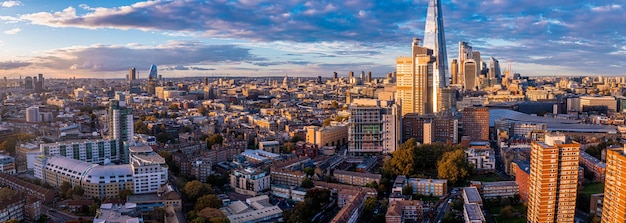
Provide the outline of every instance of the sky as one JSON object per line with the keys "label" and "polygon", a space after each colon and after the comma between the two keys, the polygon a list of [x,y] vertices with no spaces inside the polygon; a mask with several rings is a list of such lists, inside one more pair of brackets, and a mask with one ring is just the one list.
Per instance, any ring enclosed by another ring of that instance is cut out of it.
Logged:
{"label": "sky", "polygon": [[[422,38],[428,0],[399,1],[393,0],[317,0],[313,1],[285,0],[142,1],[84,1],[68,0],[60,1],[40,0],[0,1],[0,77],[15,78],[43,73],[47,78],[124,78],[132,66],[137,68],[139,78],[146,78],[151,64],[156,64],[163,77],[205,76],[331,76],[334,71],[345,77],[350,70],[356,73],[371,71],[375,77],[395,71],[395,57],[410,55],[412,38]],[[469,42],[488,64],[491,55],[500,61],[503,70],[509,66],[516,72],[529,76],[585,75],[623,75],[626,58],[626,1],[518,0],[442,0],[443,15],[449,62],[458,56],[458,41]]]}

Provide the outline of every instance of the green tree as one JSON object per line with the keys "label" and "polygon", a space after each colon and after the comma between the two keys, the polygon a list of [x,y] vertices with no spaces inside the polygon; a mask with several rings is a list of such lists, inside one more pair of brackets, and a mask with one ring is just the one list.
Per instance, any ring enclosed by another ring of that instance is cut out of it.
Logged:
{"label": "green tree", "polygon": [[198,113],[202,114],[203,116],[207,116],[209,112],[209,110],[204,106],[200,106],[198,109]]}
{"label": "green tree", "polygon": [[208,207],[213,208],[220,208],[222,207],[222,203],[221,199],[214,194],[209,194],[201,197],[196,201],[194,208],[194,210],[199,211],[203,209]]}
{"label": "green tree", "polygon": [[315,186],[313,181],[307,177],[302,181],[302,182],[300,186],[303,188],[313,188]]}
{"label": "green tree", "polygon": [[501,209],[500,213],[503,217],[508,218],[512,217],[514,213],[514,210],[512,206],[509,205],[505,206],[505,207]]}
{"label": "green tree", "polygon": [[415,139],[411,138],[401,145],[397,150],[392,153],[392,158],[383,164],[383,171],[390,174],[394,175],[405,175],[409,176],[415,172],[414,162],[415,164],[415,151],[417,143]]}
{"label": "green tree", "polygon": [[303,172],[308,176],[313,176],[314,174],[314,169],[311,167],[308,167],[304,168]]}
{"label": "green tree", "polygon": [[124,199],[122,200],[127,200],[127,197],[134,194],[134,192],[132,190],[128,189],[124,189],[120,190],[119,194],[119,198]]}
{"label": "green tree", "polygon": [[448,179],[452,184],[456,184],[462,182],[468,178],[471,172],[471,167],[465,156],[465,152],[462,150],[457,150],[444,153],[442,158],[437,162],[437,166],[438,174],[439,178]]}
{"label": "green tree", "polygon": [[190,222],[195,223],[206,223],[207,221],[205,218],[201,217],[199,217],[199,216],[195,218]]}
{"label": "green tree", "polygon": [[295,148],[295,144],[292,142],[286,142],[285,144],[284,142],[282,149],[282,153],[292,153],[292,152]]}
{"label": "green tree", "polygon": [[68,182],[62,182],[60,186],[60,190],[64,192],[72,188],[72,185]]}
{"label": "green tree", "polygon": [[206,138],[207,148],[210,149],[211,149],[213,145],[222,144],[223,140],[223,136],[222,138],[221,134],[214,134]]}
{"label": "green tree", "polygon": [[376,197],[370,197],[365,200],[363,208],[363,215],[371,217],[371,216],[373,213],[373,212],[377,206],[377,201]]}
{"label": "green tree", "polygon": [[141,120],[137,120],[134,124],[134,129],[135,133],[140,134],[149,134],[150,132],[147,125]]}
{"label": "green tree", "polygon": [[80,196],[84,195],[84,191],[85,192],[83,188],[80,186],[78,185],[73,188],[73,193]]}
{"label": "green tree", "polygon": [[11,219],[3,222],[4,223],[20,223],[20,221],[14,218]]}
{"label": "green tree", "polygon": [[402,190],[402,195],[413,195],[413,189],[411,185],[407,185],[403,187]]}
{"label": "green tree", "polygon": [[161,143],[166,143],[171,142],[175,140],[173,136],[171,134],[164,132],[160,132],[155,136],[156,140],[157,141]]}
{"label": "green tree", "polygon": [[193,180],[195,181],[190,181],[186,183],[183,189],[183,191],[187,196],[190,200],[194,201],[201,195],[209,193],[213,193],[212,188],[211,190],[211,185],[207,184],[204,184],[197,180]]}
{"label": "green tree", "polygon": [[300,141],[304,141],[303,140],[300,136],[296,135],[294,135],[290,140],[291,143],[296,143]]}

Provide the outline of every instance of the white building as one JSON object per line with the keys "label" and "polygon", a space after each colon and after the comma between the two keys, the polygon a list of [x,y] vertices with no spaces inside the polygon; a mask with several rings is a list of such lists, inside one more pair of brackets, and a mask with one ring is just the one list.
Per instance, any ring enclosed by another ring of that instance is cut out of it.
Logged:
{"label": "white building", "polygon": [[40,149],[43,154],[47,156],[62,156],[91,163],[106,164],[106,161],[118,161],[120,156],[117,146],[119,145],[118,140],[110,139],[97,139],[93,140],[78,140],[64,141],[52,143],[40,144]]}
{"label": "white building", "polygon": [[234,170],[230,175],[230,186],[235,189],[237,193],[250,195],[254,196],[263,191],[270,189],[270,175],[265,171],[260,170],[253,168],[248,168],[244,169]]}
{"label": "white building", "polygon": [[165,162],[165,159],[152,150],[151,146],[144,145],[142,146],[130,146],[129,149],[130,156],[129,158],[133,176],[134,190],[134,194],[156,193],[162,184],[167,183],[168,177],[168,168]]}
{"label": "white building", "polygon": [[16,167],[15,158],[10,156],[4,155],[0,155],[0,172],[12,175],[16,174]]}
{"label": "white building", "polygon": [[39,107],[35,106],[33,106],[26,109],[26,115],[25,113],[26,122],[32,123],[36,123],[40,122],[40,116]]}
{"label": "white building", "polygon": [[246,199],[246,202],[238,201],[233,202],[229,205],[220,209],[227,217],[231,223],[265,222],[272,222],[272,220],[277,220],[282,217],[282,209],[269,203],[269,198],[266,194],[262,196],[254,197]]}
{"label": "white building", "polygon": [[468,162],[474,166],[474,169],[478,170],[487,171],[495,170],[495,155],[493,150],[491,149],[479,149],[469,148],[465,150],[465,151]]}

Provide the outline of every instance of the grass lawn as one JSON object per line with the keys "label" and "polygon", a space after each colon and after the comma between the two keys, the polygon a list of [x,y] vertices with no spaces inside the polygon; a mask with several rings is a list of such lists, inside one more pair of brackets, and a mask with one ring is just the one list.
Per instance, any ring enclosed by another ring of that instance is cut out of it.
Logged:
{"label": "grass lawn", "polygon": [[[501,216],[500,215],[500,211],[502,207],[491,207],[489,210],[495,217],[496,222],[501,223],[525,223],[527,219],[526,218],[526,217],[512,217],[508,218]],[[522,204],[519,204],[512,207],[516,210],[514,211],[520,213],[525,216],[526,212],[525,214],[523,210],[524,209]]]}
{"label": "grass lawn", "polygon": [[474,180],[484,182],[491,182],[500,181],[503,179],[494,173],[488,173],[490,174],[472,175],[470,176],[470,180]]}
{"label": "grass lawn", "polygon": [[599,193],[602,193],[604,189],[604,184],[602,183],[594,183],[590,184],[584,185],[583,190],[580,191],[580,193],[588,195]]}

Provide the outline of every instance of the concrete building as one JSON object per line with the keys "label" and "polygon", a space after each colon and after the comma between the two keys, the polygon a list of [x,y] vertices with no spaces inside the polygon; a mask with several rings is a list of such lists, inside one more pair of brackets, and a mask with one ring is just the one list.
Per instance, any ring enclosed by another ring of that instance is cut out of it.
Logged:
{"label": "concrete building", "polygon": [[234,170],[230,175],[230,185],[237,193],[255,196],[259,193],[270,189],[270,175],[265,171],[259,169],[251,168],[247,168],[243,169]]}
{"label": "concrete building", "polygon": [[449,113],[428,114],[419,116],[415,113],[410,113],[403,116],[402,121],[402,134],[403,142],[411,138],[415,138],[418,142],[426,144],[437,142],[454,144],[459,142],[458,136],[459,120]]}
{"label": "concrete building", "polygon": [[18,220],[20,222],[25,220],[24,213],[24,207],[26,203],[26,199],[18,194],[13,194],[7,198],[3,198],[0,202],[0,222],[6,222],[12,219]]}
{"label": "concrete building", "polygon": [[530,174],[530,167],[529,163],[527,163],[515,162],[514,169],[513,171],[515,175],[515,180],[518,185],[520,199],[523,203],[528,201],[529,188]]}
{"label": "concrete building", "polygon": [[349,106],[350,113],[348,133],[348,152],[357,155],[369,155],[394,152],[399,145],[401,140],[401,118],[398,105],[391,101],[383,101],[371,99],[355,99],[353,103]]}
{"label": "concrete building", "polygon": [[33,106],[26,109],[26,115],[25,113],[26,120],[24,121],[31,123],[36,123],[40,122],[40,116],[39,107],[35,106]]}
{"label": "concrete building", "polygon": [[483,203],[482,199],[478,190],[476,187],[464,187],[462,192],[462,196],[465,204],[477,204],[481,207],[482,207]]}
{"label": "concrete building", "polygon": [[207,181],[207,177],[211,175],[213,172],[212,167],[212,163],[210,158],[200,157],[202,158],[197,158],[191,163],[190,174],[196,177],[196,179],[200,181],[201,182],[206,183]]}
{"label": "concrete building", "polygon": [[13,175],[17,173],[16,166],[15,158],[12,157],[7,155],[0,155],[0,172],[3,173],[11,175]]}
{"label": "concrete building", "polygon": [[466,107],[463,111],[462,115],[463,131],[463,136],[469,136],[470,141],[489,141],[489,118],[490,116],[489,109],[485,107]]}
{"label": "concrete building", "polygon": [[590,96],[583,96],[581,97],[580,98],[580,107],[579,111],[588,111],[594,108],[595,107],[606,107],[608,110],[608,112],[616,112],[617,110],[617,100],[615,97],[611,96],[594,97]]}
{"label": "concrete building", "polygon": [[49,204],[53,202],[55,196],[55,192],[34,184],[30,183],[8,174],[0,173],[0,184],[9,188],[17,192],[19,192],[35,198],[45,204]]}
{"label": "concrete building", "polygon": [[626,153],[624,148],[620,148],[616,149],[608,149],[606,156],[606,178],[604,192],[603,206],[601,215],[602,215],[601,222],[605,223],[622,222],[626,222],[626,190],[623,189],[623,183],[626,183],[626,172],[623,171],[623,166],[626,161]]}
{"label": "concrete building", "polygon": [[337,124],[339,125],[334,125],[323,127],[313,126],[309,126],[305,127],[306,131],[306,142],[309,143],[314,144],[320,147],[325,146],[337,146],[346,144],[348,141],[348,129],[347,125]]}
{"label": "concrete building", "polygon": [[339,183],[349,184],[352,185],[365,186],[370,183],[375,182],[378,184],[380,183],[381,175],[379,174],[364,173],[349,171],[339,170],[335,170],[333,173],[333,177],[336,178]]}
{"label": "concrete building", "polygon": [[595,180],[598,182],[604,182],[605,178],[606,168],[606,163],[605,163],[583,151],[581,151],[580,154],[580,164],[583,166],[594,175]]}
{"label": "concrete building", "polygon": [[238,201],[233,202],[227,206],[219,209],[227,216],[231,223],[263,222],[270,222],[278,220],[278,218],[282,217],[282,210],[278,206],[274,206],[269,203],[269,198],[266,194],[261,196],[259,196],[246,199],[246,202]]}
{"label": "concrete building", "polygon": [[262,150],[267,152],[279,154],[281,145],[280,144],[278,141],[265,141],[263,142],[259,142],[259,150]]}
{"label": "concrete building", "polygon": [[554,133],[545,134],[545,142],[533,141],[531,144],[531,160],[528,210],[527,221],[532,223],[547,222],[574,222],[575,206],[577,194],[578,180],[579,154],[580,144],[566,141],[566,136]]}
{"label": "concrete building", "polygon": [[16,158],[16,168],[18,173],[22,173],[28,171],[32,171],[35,158],[36,157],[42,155],[40,148],[38,145],[31,143],[25,143],[18,146],[17,145]]}
{"label": "concrete building", "polygon": [[130,145],[134,139],[134,122],[133,118],[132,109],[127,107],[125,101],[111,100],[110,105],[108,111],[108,123],[109,137],[112,139],[118,140],[117,150],[118,149],[117,155],[118,154],[122,163],[129,163],[128,157],[128,145]]}
{"label": "concrete building", "polygon": [[465,204],[464,205],[463,213],[464,221],[467,223],[486,223],[486,220],[482,212],[482,210],[479,204],[473,203],[467,203]]}
{"label": "concrete building", "polygon": [[513,197],[519,194],[519,187],[516,181],[498,181],[494,182],[480,182],[480,191],[485,199],[492,199],[509,197]]}
{"label": "concrete building", "polygon": [[149,212],[154,211],[155,208],[164,208],[171,207],[177,210],[182,210],[182,202],[181,195],[177,192],[174,189],[171,185],[167,184],[162,186],[157,192],[148,194],[133,195],[127,196],[127,202],[135,204],[138,209],[143,212]]}
{"label": "concrete building", "polygon": [[422,202],[419,200],[400,200],[398,201],[391,201],[387,210],[385,217],[386,223],[396,223],[413,222],[417,222],[423,218]]}
{"label": "concrete building", "polygon": [[261,163],[270,162],[272,161],[281,159],[280,155],[273,153],[261,150],[245,150],[241,155],[245,157],[248,162],[256,164]]}
{"label": "concrete building", "polygon": [[96,139],[94,140],[79,140],[63,141],[52,143],[39,144],[40,150],[47,156],[62,156],[91,163],[104,164],[108,162],[116,162],[120,160],[118,148],[119,143],[118,140],[112,139]]}
{"label": "concrete building", "polygon": [[420,115],[437,112],[437,92],[440,88],[436,87],[433,82],[434,71],[437,59],[432,49],[419,46],[419,40],[414,38],[412,45],[412,55],[408,57],[399,57],[396,59],[397,85],[397,96],[400,101],[402,106],[401,111],[402,116],[408,113],[416,113]]}
{"label": "concrete building", "polygon": [[[466,157],[469,163],[474,166],[474,171],[479,172],[490,172],[495,171],[495,152],[489,146],[489,142],[471,142],[469,148],[465,149]],[[486,144],[487,146],[486,148],[479,146]]]}
{"label": "concrete building", "polygon": [[165,161],[165,159],[152,150],[151,146],[145,145],[140,146],[130,146],[128,150],[130,154],[129,157],[132,178],[134,186],[134,194],[156,193],[161,186],[167,183],[168,179],[168,167]]}
{"label": "concrete building", "polygon": [[406,183],[411,186],[413,190],[413,194],[418,194],[422,195],[431,196],[430,195],[438,197],[444,196],[447,192],[447,180],[443,179],[436,179],[414,178],[409,178]]}

